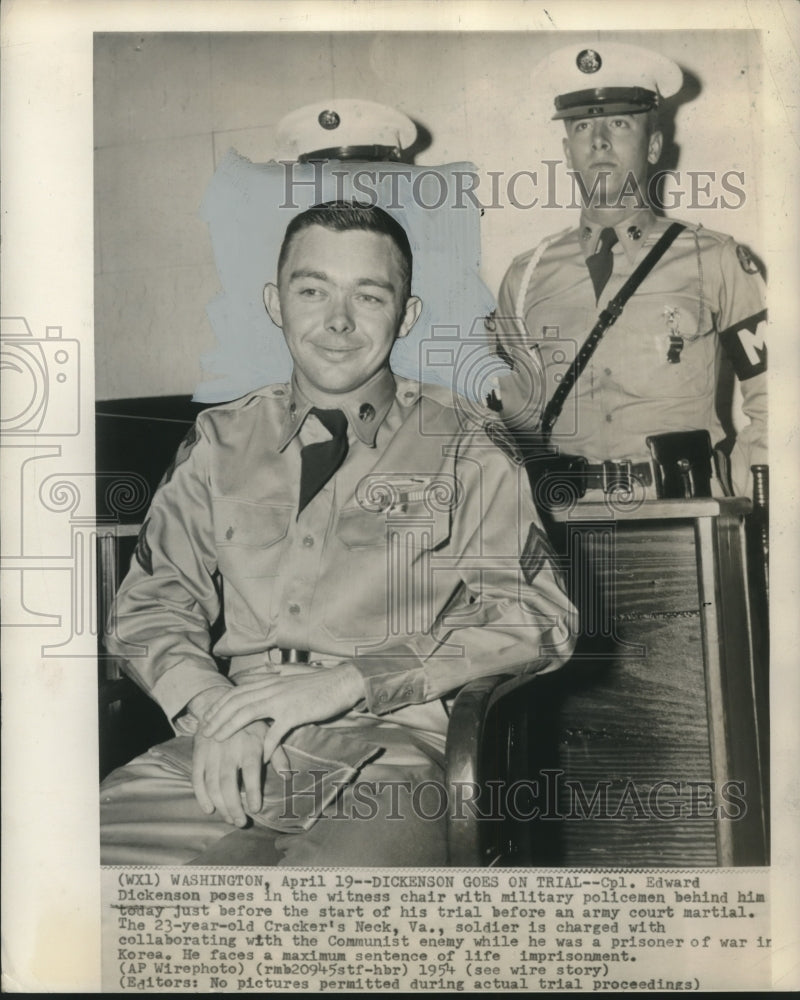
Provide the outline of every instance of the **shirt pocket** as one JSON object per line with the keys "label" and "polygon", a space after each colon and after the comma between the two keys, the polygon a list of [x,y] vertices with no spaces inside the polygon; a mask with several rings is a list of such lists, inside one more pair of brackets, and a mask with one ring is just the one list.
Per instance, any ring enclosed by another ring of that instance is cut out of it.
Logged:
{"label": "shirt pocket", "polygon": [[335,530],[336,537],[346,550],[385,547],[387,535],[387,521],[385,512],[369,512],[359,509],[342,509],[339,514]]}
{"label": "shirt pocket", "polygon": [[294,511],[294,506],[269,504],[226,498],[214,500],[215,536],[218,566],[224,582],[225,621],[229,625],[235,625],[255,635],[262,635],[268,626],[268,611],[285,548],[284,543]]}
{"label": "shirt pocket", "polygon": [[338,584],[320,588],[325,596],[322,623],[324,630],[338,641],[384,638],[399,642],[409,635],[423,631],[433,606],[433,575],[431,563],[435,551],[446,546],[450,533],[449,511],[432,511],[421,502],[411,502],[391,511],[370,512],[355,508],[340,511],[334,530],[336,553],[335,565]]}
{"label": "shirt pocket", "polygon": [[[711,329],[698,329],[698,304],[692,300],[672,295],[659,297],[652,296],[626,313],[608,333],[606,347],[611,349],[611,362],[606,351],[597,353],[595,364],[602,366],[608,363],[613,370],[612,380],[616,381],[635,398],[646,399],[693,400],[713,393],[715,370],[715,338]],[[674,316],[672,326],[669,321],[669,312]],[[674,340],[670,339],[673,325],[675,330]]]}
{"label": "shirt pocket", "polygon": [[[292,506],[256,503],[250,501],[231,499],[215,499],[214,504],[215,540],[220,562],[233,563],[237,575],[275,575],[280,548],[279,544],[287,535],[293,510]],[[259,569],[257,574],[251,571]]]}
{"label": "shirt pocket", "polygon": [[339,514],[335,530],[336,536],[346,550],[355,550],[381,547],[385,548],[392,538],[400,536],[417,543],[413,548],[419,552],[432,550],[441,547],[450,536],[450,513],[448,509],[434,509],[423,501],[415,499],[401,504],[388,511],[369,512],[359,508],[343,508]]}

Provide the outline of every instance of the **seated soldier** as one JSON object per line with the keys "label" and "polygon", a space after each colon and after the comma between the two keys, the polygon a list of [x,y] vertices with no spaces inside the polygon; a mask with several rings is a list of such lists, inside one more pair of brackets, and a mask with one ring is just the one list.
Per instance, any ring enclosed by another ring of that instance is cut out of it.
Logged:
{"label": "seated soldier", "polygon": [[[525,478],[479,427],[465,432],[446,393],[393,377],[388,361],[392,345],[411,330],[422,305],[411,293],[412,254],[404,228],[378,207],[335,202],[314,207],[292,219],[280,251],[277,283],[265,286],[266,309],[285,336],[295,366],[291,385],[271,385],[201,413],[161,482],[139,537],[135,560],[118,593],[108,645],[128,660],[128,672],[163,708],[178,735],[109,775],[101,789],[102,861],[107,864],[214,864],[440,865],[446,863],[442,770],[447,720],[446,697],[468,681],[491,673],[553,670],[563,664],[572,649],[573,611],[551,562]],[[209,629],[222,613],[225,629],[212,651]],[[216,658],[230,660],[228,675],[219,671]]]}

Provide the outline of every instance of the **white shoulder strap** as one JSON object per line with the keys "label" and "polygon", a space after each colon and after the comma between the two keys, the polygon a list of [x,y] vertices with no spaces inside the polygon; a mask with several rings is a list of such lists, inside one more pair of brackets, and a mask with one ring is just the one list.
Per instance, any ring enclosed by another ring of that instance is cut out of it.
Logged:
{"label": "white shoulder strap", "polygon": [[532,275],[541,258],[550,245],[570,231],[571,227],[545,238],[534,250],[526,266],[518,292],[515,304],[515,315],[524,326],[524,308],[525,300]]}

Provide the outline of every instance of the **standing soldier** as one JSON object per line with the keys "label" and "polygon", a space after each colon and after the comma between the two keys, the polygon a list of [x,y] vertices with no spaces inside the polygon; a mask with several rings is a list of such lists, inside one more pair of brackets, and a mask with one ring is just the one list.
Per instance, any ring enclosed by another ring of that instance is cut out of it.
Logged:
{"label": "standing soldier", "polygon": [[[531,433],[558,446],[557,467],[573,479],[579,490],[644,488],[648,496],[687,496],[749,492],[750,466],[766,461],[766,384],[765,313],[762,278],[748,249],[727,236],[690,223],[676,224],[656,214],[647,198],[648,170],[658,162],[664,141],[658,123],[659,101],[680,91],[683,73],[675,63],[655,53],[628,45],[603,42],[590,45],[574,44],[551,55],[541,66],[539,76],[556,90],[554,119],[565,121],[565,158],[579,185],[583,204],[578,226],[550,237],[512,262],[500,289],[497,313],[498,351],[512,361],[513,373],[502,381],[503,417],[524,441]],[[711,445],[723,442],[730,416],[721,410],[726,357],[740,380],[743,410],[749,422],[738,431],[728,466],[723,450],[717,449],[716,475],[712,468]]]}

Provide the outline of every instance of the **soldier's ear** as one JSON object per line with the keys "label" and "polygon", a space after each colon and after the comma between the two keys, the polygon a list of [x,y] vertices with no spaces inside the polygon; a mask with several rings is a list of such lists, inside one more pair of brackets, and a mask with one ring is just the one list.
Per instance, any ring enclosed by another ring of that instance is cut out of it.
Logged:
{"label": "soldier's ear", "polygon": [[396,336],[397,339],[407,336],[419,317],[422,307],[422,302],[417,296],[412,296],[407,301],[404,308],[402,318]]}
{"label": "soldier's ear", "polygon": [[572,161],[568,135],[562,138],[563,149],[567,167],[572,170]]}
{"label": "soldier's ear", "polygon": [[269,283],[265,286],[263,295],[265,304],[268,314],[273,322],[278,328],[282,328],[282,317],[278,287],[274,283]]}
{"label": "soldier's ear", "polygon": [[661,131],[654,131],[649,138],[648,151],[648,162],[652,165],[656,164],[660,158],[663,146],[663,135]]}

